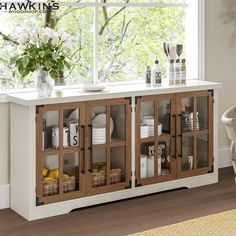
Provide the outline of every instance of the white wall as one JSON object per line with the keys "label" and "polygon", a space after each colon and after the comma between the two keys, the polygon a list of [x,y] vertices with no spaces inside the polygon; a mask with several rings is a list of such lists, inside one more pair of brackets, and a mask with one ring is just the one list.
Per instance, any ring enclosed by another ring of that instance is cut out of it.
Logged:
{"label": "white wall", "polygon": [[[233,12],[236,12],[236,0],[205,0],[206,9],[205,10],[206,14],[205,18],[206,22],[206,63],[205,67],[206,73],[206,80],[219,82],[223,83],[223,89],[220,90],[219,108],[220,116],[227,109],[231,106],[236,105],[236,17],[233,16]],[[219,129],[219,148],[221,149],[229,147],[229,141],[224,127],[220,120]]]}
{"label": "white wall", "polygon": [[0,105],[0,185],[8,184],[10,182],[9,179],[9,153],[10,155],[9,148],[9,104],[5,103],[1,104]]}

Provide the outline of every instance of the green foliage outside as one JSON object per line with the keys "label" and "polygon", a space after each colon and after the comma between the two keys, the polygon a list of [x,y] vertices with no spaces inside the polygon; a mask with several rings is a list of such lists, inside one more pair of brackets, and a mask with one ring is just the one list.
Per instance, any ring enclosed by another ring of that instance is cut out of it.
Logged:
{"label": "green foliage outside", "polygon": [[[184,31],[185,10],[181,8],[116,8],[100,7],[99,12],[99,80],[104,81],[115,81],[143,79],[146,66],[152,66],[157,56],[161,64],[163,76],[165,76],[165,66],[166,58],[163,51],[163,42],[167,42],[173,45],[179,43],[184,44],[185,29]],[[71,69],[64,69],[64,80],[65,84],[77,84],[92,81],[93,77],[93,7],[79,7],[75,8],[67,7],[60,7],[60,11],[53,14],[53,16],[56,20],[54,26],[55,30],[64,31],[73,36],[72,52]],[[17,45],[13,41],[17,41],[18,35],[23,33],[32,31],[35,27],[43,27],[45,24],[45,15],[41,14],[9,14],[5,16],[8,23],[11,27],[11,33],[6,35],[12,40],[0,36],[0,89],[25,88],[34,86],[34,80],[35,74],[31,73],[22,78],[14,66],[10,64],[10,58],[18,55]],[[4,30],[0,28],[0,31],[5,37]]]}

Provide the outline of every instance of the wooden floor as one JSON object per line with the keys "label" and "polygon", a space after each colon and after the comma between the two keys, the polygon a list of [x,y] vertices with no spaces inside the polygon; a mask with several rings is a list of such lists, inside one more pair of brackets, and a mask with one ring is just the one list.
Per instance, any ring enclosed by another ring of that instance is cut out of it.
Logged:
{"label": "wooden floor", "polygon": [[30,222],[28,222],[11,210],[9,209],[0,210],[0,236],[42,236],[74,236],[107,235],[109,236],[124,235],[154,228],[161,226],[175,223],[194,218],[206,215],[224,211],[236,208],[236,186],[234,182],[234,174],[232,168],[220,169],[220,179],[219,184],[210,185],[193,189],[186,189],[163,193],[148,196],[119,202],[78,210],[66,215]]}

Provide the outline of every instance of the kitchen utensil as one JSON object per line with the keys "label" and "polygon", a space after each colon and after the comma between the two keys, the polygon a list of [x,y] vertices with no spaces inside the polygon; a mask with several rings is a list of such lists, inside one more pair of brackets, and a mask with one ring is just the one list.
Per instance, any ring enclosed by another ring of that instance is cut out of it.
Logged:
{"label": "kitchen utensil", "polygon": [[168,57],[169,60],[170,58],[170,45],[168,44],[166,44],[167,51]]}
{"label": "kitchen utensil", "polygon": [[176,53],[178,56],[179,59],[180,57],[183,52],[183,45],[181,44],[177,44],[176,47]]}
{"label": "kitchen utensil", "polygon": [[176,48],[177,47],[173,46],[168,50],[170,50],[169,55],[170,55],[170,59],[173,59],[175,62],[176,58]]}
{"label": "kitchen utensil", "polygon": [[169,58],[169,54],[168,54],[166,42],[164,42],[163,45],[164,52],[167,58]]}

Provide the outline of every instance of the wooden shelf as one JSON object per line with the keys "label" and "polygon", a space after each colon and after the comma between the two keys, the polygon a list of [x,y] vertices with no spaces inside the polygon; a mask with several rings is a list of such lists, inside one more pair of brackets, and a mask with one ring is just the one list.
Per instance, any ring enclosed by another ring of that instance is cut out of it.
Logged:
{"label": "wooden shelf", "polygon": [[63,153],[69,153],[80,152],[80,147],[79,146],[77,147],[71,147],[65,148],[63,149]]}
{"label": "wooden shelf", "polygon": [[49,148],[46,149],[42,151],[43,155],[59,155],[59,151],[60,153],[59,149]]}
{"label": "wooden shelf", "polygon": [[169,134],[165,134],[167,133],[163,134],[159,136],[158,135],[158,139],[157,137],[158,141],[163,141],[170,140],[171,139],[171,135]]}
{"label": "wooden shelf", "polygon": [[[109,145],[111,147],[115,147],[124,146],[126,145],[126,141],[125,140],[114,138],[116,139],[112,139],[110,144]],[[108,146],[108,143],[104,143],[106,144],[94,144],[93,147],[94,149],[103,148],[107,148]]]}
{"label": "wooden shelf", "polygon": [[[169,134],[163,134],[157,137],[158,141],[165,141],[170,139],[171,137],[171,135]],[[140,139],[140,142],[143,143],[147,143],[154,142],[155,141],[155,137],[147,137],[149,138]]]}
{"label": "wooden shelf", "polygon": [[126,145],[126,140],[119,139],[117,138],[112,139],[114,138],[112,138],[110,145],[112,147],[117,147]]}
{"label": "wooden shelf", "polygon": [[186,136],[201,135],[205,135],[209,133],[209,130],[207,129],[203,130],[199,130],[194,132],[195,131],[188,131],[181,133],[184,135],[182,136]]}
{"label": "wooden shelf", "polygon": [[156,141],[155,140],[155,138],[153,137],[147,137],[149,138],[140,139],[140,142],[143,143],[148,143]]}

